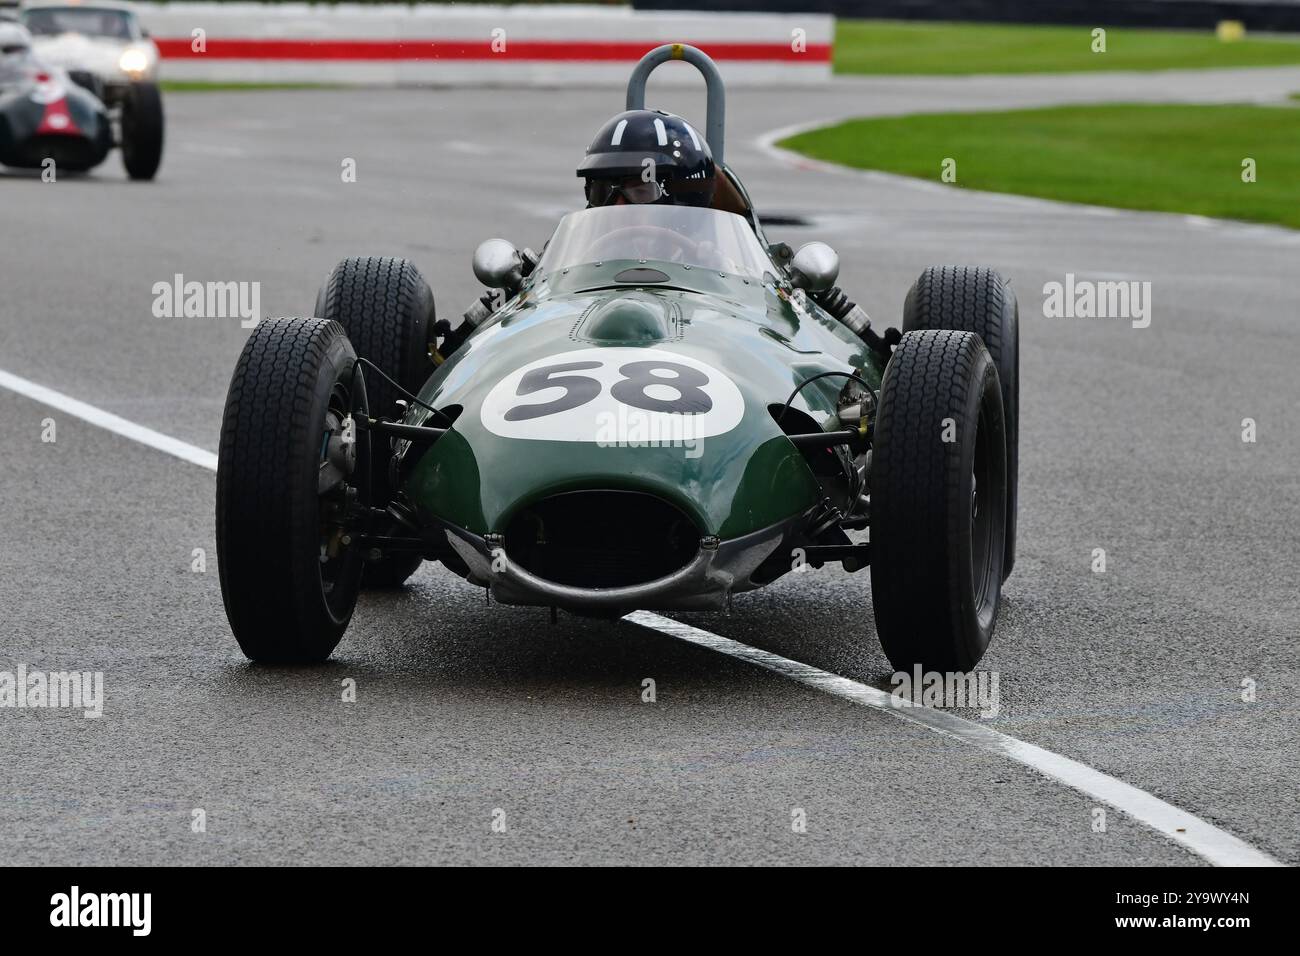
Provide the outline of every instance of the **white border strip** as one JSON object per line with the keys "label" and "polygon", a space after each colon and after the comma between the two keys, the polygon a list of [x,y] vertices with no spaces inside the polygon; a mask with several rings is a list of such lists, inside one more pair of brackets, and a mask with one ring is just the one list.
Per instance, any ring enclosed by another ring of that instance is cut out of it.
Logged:
{"label": "white border strip", "polygon": [[[1230,834],[1135,787],[1085,765],[945,711],[910,705],[877,688],[776,655],[645,610],[623,616],[625,621],[755,665],[815,689],[910,721],[995,755],[1011,759],[1121,811],[1217,866],[1283,866],[1280,862]],[[135,423],[0,369],[0,386],[107,430],[206,469],[216,472],[218,455]]]}
{"label": "white border strip", "polygon": [[217,455],[213,453],[140,425],[61,393],[7,372],[0,370],[0,386],[104,429],[209,470],[217,471]]}
{"label": "white border strip", "polygon": [[1230,834],[1131,785],[1078,762],[942,710],[911,705],[880,689],[773,654],[651,612],[637,611],[624,616],[624,620],[704,648],[745,661],[812,688],[910,721],[995,755],[1008,758],[1117,809],[1217,866],[1283,866],[1280,862]]}

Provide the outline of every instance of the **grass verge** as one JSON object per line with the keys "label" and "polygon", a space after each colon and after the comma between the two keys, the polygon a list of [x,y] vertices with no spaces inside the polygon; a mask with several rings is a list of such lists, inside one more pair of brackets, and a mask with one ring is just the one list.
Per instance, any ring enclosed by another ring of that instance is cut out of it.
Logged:
{"label": "grass verge", "polygon": [[[945,159],[955,160],[955,188],[966,188],[1133,209],[1185,213],[1278,224],[1300,229],[1300,111],[1287,106],[1114,104],[983,113],[936,114],[860,119],[790,137],[779,145],[821,160],[940,181]],[[1243,162],[1253,159],[1256,182],[1243,182]]]}
{"label": "grass verge", "polygon": [[1221,42],[1213,32],[1106,28],[1106,53],[1094,52],[1091,26],[1050,26],[869,20],[838,20],[834,46],[834,69],[841,74],[941,74],[1074,72],[1108,70],[1148,70],[1300,65],[1300,35],[1276,34],[1250,34],[1234,42]]}

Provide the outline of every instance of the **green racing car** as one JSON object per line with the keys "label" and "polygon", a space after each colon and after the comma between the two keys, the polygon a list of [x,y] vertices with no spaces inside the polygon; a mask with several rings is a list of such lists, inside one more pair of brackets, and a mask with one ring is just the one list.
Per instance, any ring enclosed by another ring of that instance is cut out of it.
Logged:
{"label": "green racing car", "polygon": [[[392,258],[347,258],[328,275],[311,318],[263,320],[242,349],[230,386],[221,432],[216,507],[220,575],[227,616],[242,651],[257,662],[302,663],[326,659],[344,635],[363,587],[399,587],[425,559],[439,562],[501,602],[613,619],[634,610],[727,610],[734,595],[768,585],[784,575],[834,563],[852,573],[869,567],[876,631],[896,668],[959,671],[973,669],[989,645],[1015,552],[1019,317],[1013,291],[992,269],[954,266],[927,268],[907,295],[902,328],[879,333],[836,285],[839,259],[827,245],[770,243],[739,179],[723,161],[724,88],[714,63],[699,50],[674,43],[647,53],[629,83],[627,110],[605,125],[582,163],[589,207],[564,216],[539,256],[497,238],[474,253],[474,273],[489,290],[456,329],[435,319],[431,288],[410,261]],[[667,59],[685,59],[705,76],[709,104],[705,136],[678,116],[644,109],[645,78]]]}

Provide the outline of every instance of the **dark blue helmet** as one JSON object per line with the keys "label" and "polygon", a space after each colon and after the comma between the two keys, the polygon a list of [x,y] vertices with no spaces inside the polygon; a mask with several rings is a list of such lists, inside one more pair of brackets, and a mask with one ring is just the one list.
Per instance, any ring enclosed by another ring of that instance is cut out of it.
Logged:
{"label": "dark blue helmet", "polygon": [[586,181],[587,200],[591,207],[625,202],[634,203],[661,203],[707,206],[712,202],[715,186],[715,166],[708,143],[688,122],[675,114],[654,110],[630,110],[614,116],[597,133],[577,171]]}

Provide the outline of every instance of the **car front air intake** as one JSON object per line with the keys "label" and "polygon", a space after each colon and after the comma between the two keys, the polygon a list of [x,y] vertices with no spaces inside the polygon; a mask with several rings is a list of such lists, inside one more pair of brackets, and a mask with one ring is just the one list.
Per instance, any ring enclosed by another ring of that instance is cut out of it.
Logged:
{"label": "car front air intake", "polygon": [[504,546],[509,559],[538,577],[555,583],[582,588],[613,588],[640,584],[662,578],[686,566],[699,551],[700,532],[682,510],[655,496],[636,491],[586,490],[563,493],[540,499],[517,513],[506,529]]}

